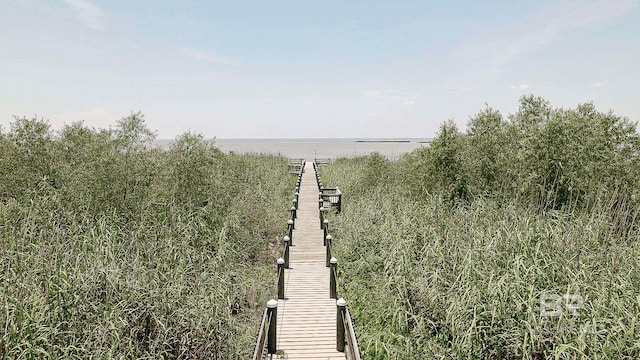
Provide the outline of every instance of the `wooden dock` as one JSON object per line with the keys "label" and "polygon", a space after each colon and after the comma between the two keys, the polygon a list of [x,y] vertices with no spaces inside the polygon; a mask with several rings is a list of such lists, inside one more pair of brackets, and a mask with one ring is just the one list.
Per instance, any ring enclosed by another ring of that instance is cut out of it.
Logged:
{"label": "wooden dock", "polygon": [[297,215],[290,252],[290,268],[285,270],[285,300],[278,300],[278,314],[277,347],[282,358],[291,360],[298,359],[345,359],[345,354],[336,350],[336,300],[329,297],[329,269],[326,265],[325,250],[323,243],[323,231],[320,227],[320,221],[318,209],[318,187],[314,173],[313,163],[307,161],[300,185]]}

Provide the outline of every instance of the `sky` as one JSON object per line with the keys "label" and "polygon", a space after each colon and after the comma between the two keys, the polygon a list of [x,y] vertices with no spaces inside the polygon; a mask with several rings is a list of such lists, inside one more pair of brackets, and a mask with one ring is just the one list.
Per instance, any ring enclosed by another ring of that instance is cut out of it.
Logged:
{"label": "sky", "polygon": [[441,123],[452,118],[463,131],[469,118],[489,105],[505,115],[517,111],[519,97],[530,94],[543,97],[556,107],[571,107],[591,101],[599,111],[612,111],[633,121],[640,121],[640,0],[432,1],[351,1],[299,0],[295,1],[93,0],[0,0],[0,125],[6,132],[15,116],[47,119],[55,130],[78,120],[91,127],[107,128],[133,112],[142,111],[148,125],[160,139],[171,139],[187,131],[201,133],[208,138],[426,138],[435,136]]}

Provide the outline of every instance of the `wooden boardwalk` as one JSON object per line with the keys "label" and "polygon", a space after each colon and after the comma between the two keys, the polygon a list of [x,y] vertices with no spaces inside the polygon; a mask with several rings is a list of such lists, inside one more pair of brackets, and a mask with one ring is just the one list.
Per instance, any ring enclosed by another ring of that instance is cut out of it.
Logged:
{"label": "wooden boardwalk", "polygon": [[329,269],[326,265],[325,250],[323,243],[323,231],[320,227],[318,204],[318,188],[312,163],[307,161],[300,185],[298,207],[290,254],[290,269],[285,270],[285,300],[278,300],[278,312],[277,347],[283,359],[345,359],[345,354],[336,350],[336,300],[329,297]]}

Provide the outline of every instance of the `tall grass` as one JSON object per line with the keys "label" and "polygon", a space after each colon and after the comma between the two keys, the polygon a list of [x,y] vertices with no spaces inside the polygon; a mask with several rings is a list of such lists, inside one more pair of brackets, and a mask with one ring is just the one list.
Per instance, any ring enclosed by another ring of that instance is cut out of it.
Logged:
{"label": "tall grass", "polygon": [[201,136],[187,133],[181,136],[166,150],[149,146],[155,135],[145,127],[142,114],[133,114],[121,121],[116,129],[97,130],[74,123],[56,134],[43,121],[17,118],[9,131],[1,134],[0,191],[1,286],[0,291],[0,359],[164,358],[241,359],[250,356],[263,305],[273,291],[272,262],[274,241],[286,222],[288,197],[294,181],[287,174],[287,160],[278,157],[224,155]]}
{"label": "tall grass", "polygon": [[[608,187],[612,174],[597,174],[604,182],[590,184],[593,192],[582,192],[580,201],[563,201],[561,205],[521,193],[517,186],[493,186],[484,192],[460,192],[471,187],[462,180],[477,172],[457,152],[473,152],[463,135],[451,149],[451,141],[434,141],[440,149],[420,150],[397,162],[390,162],[377,154],[355,159],[341,159],[321,169],[323,183],[340,186],[344,196],[342,213],[331,218],[335,254],[340,262],[341,291],[349,302],[363,356],[368,359],[552,359],[640,359],[640,255],[637,206],[619,199],[631,199],[625,187]],[[416,163],[416,157],[422,163],[443,171],[436,174],[425,174]],[[574,174],[573,178],[565,173],[564,183],[588,180]],[[526,167],[528,164],[508,164],[497,162],[496,166]],[[383,181],[377,181],[375,174],[382,174]],[[429,179],[438,183],[421,183]]]}
{"label": "tall grass", "polygon": [[[374,359],[475,358],[483,359],[502,358],[637,358],[640,354],[640,335],[636,327],[640,311],[640,254],[637,231],[624,240],[610,236],[612,226],[607,217],[597,213],[585,213],[575,216],[557,212],[541,215],[517,205],[499,205],[493,200],[480,199],[467,206],[453,207],[437,195],[420,202],[390,186],[363,193],[350,192],[349,175],[355,166],[343,161],[324,171],[329,184],[345,184],[345,204],[343,213],[331,219],[337,257],[340,261],[344,297],[350,299],[350,308],[355,320],[358,338],[365,357]],[[575,295],[585,300],[576,317],[567,311],[556,317],[541,316],[541,299],[546,295]]]}

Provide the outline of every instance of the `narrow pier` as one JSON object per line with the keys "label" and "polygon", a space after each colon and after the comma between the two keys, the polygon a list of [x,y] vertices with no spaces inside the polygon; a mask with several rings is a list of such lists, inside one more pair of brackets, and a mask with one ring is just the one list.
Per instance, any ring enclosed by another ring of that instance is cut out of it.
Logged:
{"label": "narrow pier", "polygon": [[345,359],[345,354],[336,350],[336,300],[329,297],[329,281],[330,271],[326,264],[323,230],[321,229],[318,208],[318,187],[314,173],[313,163],[307,161],[300,185],[297,215],[290,250],[290,268],[285,270],[285,299],[278,301],[278,313],[277,347],[282,358],[291,360],[300,359]]}

